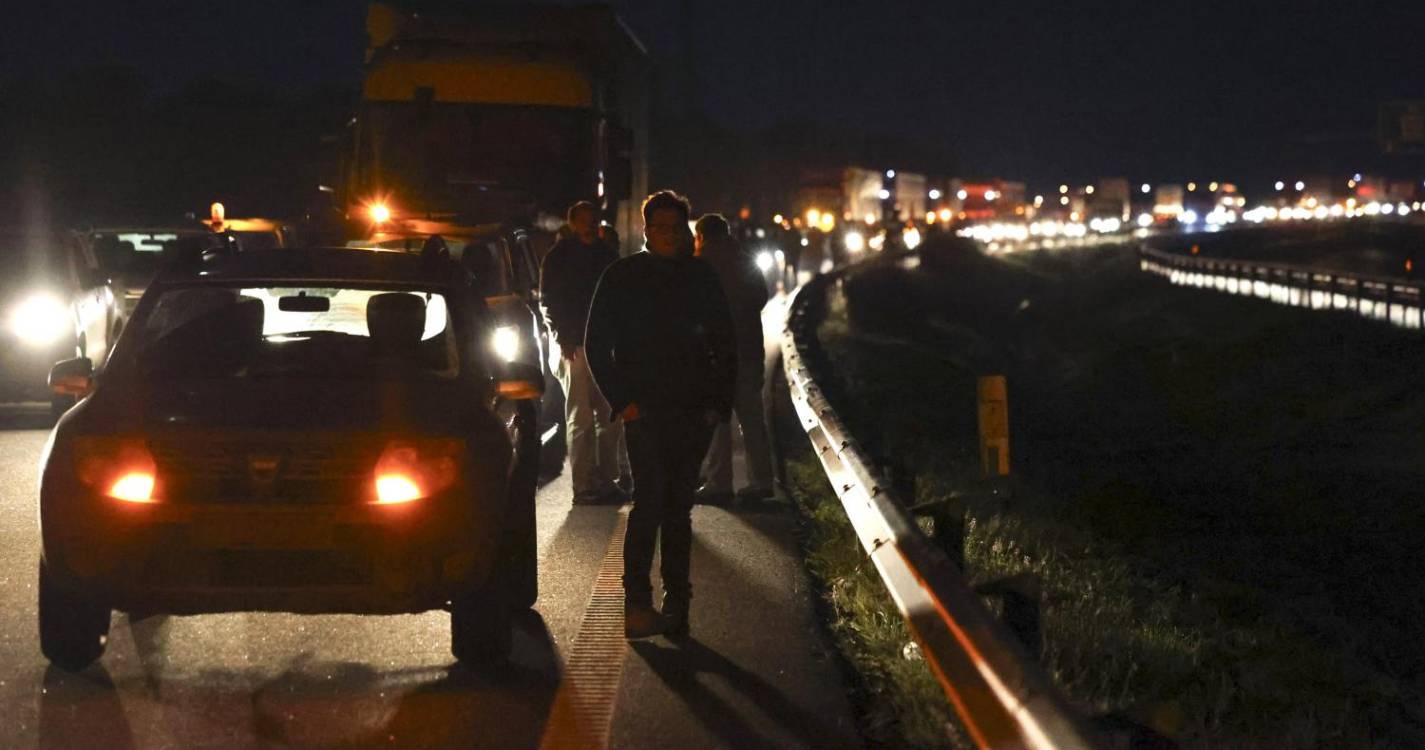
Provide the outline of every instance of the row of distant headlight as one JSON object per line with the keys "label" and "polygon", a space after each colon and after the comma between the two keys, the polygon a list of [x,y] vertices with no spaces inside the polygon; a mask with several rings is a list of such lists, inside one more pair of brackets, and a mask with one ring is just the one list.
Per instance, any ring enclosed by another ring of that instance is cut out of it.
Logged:
{"label": "row of distant headlight", "polygon": [[12,333],[24,344],[34,346],[45,346],[55,343],[65,336],[74,334],[70,309],[60,297],[48,292],[32,292],[10,309],[8,323]]}

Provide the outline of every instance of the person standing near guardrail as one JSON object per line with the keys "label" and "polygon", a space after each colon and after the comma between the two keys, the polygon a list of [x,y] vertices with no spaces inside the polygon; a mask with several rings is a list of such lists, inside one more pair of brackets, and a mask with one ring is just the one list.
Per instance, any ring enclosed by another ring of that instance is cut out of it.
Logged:
{"label": "person standing near guardrail", "polygon": [[599,209],[591,202],[581,201],[568,208],[567,224],[572,234],[554,244],[542,263],[540,284],[541,300],[551,332],[560,352],[556,375],[565,394],[566,443],[571,470],[575,504],[625,502],[628,496],[616,485],[621,473],[622,424],[612,420],[609,406],[595,386],[584,349],[584,336],[590,302],[601,274],[619,256],[599,235]]}
{"label": "person standing near guardrail", "polygon": [[[719,214],[706,214],[695,225],[695,254],[708,263],[718,275],[731,312],[737,346],[738,365],[733,410],[740,428],[746,453],[749,484],[735,495],[741,503],[751,503],[766,499],[773,494],[773,469],[762,395],[764,380],[764,339],[761,314],[769,299],[765,279],[731,234],[727,220]],[[730,505],[733,500],[732,431],[731,420],[724,420],[715,428],[705,463],[705,482],[696,495],[698,502],[713,505]]]}
{"label": "person standing near guardrail", "polygon": [[[729,418],[733,401],[737,356],[731,313],[714,269],[693,255],[689,203],[675,192],[663,191],[649,196],[642,205],[647,249],[616,261],[605,271],[594,294],[585,340],[590,370],[614,413],[623,421],[635,487],[624,544],[625,632],[630,639],[660,634],[687,635],[691,597],[691,516],[700,466],[716,423]],[[661,574],[665,593],[661,614],[652,607],[651,570],[655,547],[661,547]]]}

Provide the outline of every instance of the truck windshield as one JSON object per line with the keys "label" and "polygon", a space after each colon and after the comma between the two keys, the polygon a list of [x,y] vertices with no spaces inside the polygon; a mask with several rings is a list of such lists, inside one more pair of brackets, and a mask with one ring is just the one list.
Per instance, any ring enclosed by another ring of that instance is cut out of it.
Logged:
{"label": "truck windshield", "polygon": [[249,378],[273,376],[356,378],[406,376],[457,377],[459,370],[456,340],[446,298],[437,292],[383,289],[279,286],[245,288],[198,286],[163,290],[141,323],[135,365],[147,377]]}
{"label": "truck windshield", "polygon": [[593,183],[587,173],[593,146],[588,111],[573,108],[479,104],[433,104],[421,106],[405,103],[375,102],[366,104],[363,150],[363,182],[416,196],[433,205],[483,190],[518,191],[545,205],[564,205],[588,192]]}
{"label": "truck windshield", "polygon": [[96,232],[89,236],[97,261],[104,270],[112,272],[152,273],[158,269],[165,251],[173,248],[181,243],[195,243],[201,245],[218,244],[214,234],[206,231],[124,230],[109,232]]}

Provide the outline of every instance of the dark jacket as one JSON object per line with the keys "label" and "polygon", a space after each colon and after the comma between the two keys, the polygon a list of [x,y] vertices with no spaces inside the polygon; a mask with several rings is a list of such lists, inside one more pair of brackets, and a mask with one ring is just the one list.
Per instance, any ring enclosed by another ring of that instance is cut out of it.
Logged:
{"label": "dark jacket", "polygon": [[769,298],[766,280],[753,261],[731,237],[707,242],[700,257],[710,265],[718,275],[731,312],[739,359],[746,366],[754,366],[764,358],[764,339],[761,314]]}
{"label": "dark jacket", "polygon": [[643,251],[616,261],[603,273],[590,310],[585,350],[593,377],[615,415],[634,402],[644,415],[683,410],[710,409],[725,417],[730,413],[736,374],[736,350],[730,311],[716,274],[707,263],[693,257],[665,258]]}
{"label": "dark jacket", "polygon": [[549,326],[556,340],[562,348],[567,349],[583,345],[585,328],[591,299],[601,274],[619,256],[602,240],[586,246],[576,236],[560,240],[550,250],[542,263],[540,286],[541,300]]}

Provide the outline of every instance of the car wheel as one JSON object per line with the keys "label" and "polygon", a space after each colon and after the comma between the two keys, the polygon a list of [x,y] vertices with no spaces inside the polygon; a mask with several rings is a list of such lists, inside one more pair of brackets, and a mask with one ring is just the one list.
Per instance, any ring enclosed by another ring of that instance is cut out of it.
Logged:
{"label": "car wheel", "polygon": [[538,551],[536,509],[536,499],[540,469],[541,444],[538,429],[538,407],[535,401],[526,401],[519,404],[517,418],[520,423],[516,462],[509,483],[510,522],[505,536],[507,547],[505,558],[509,584],[510,607],[517,610],[532,607],[538,596]]}
{"label": "car wheel", "polygon": [[499,665],[507,659],[511,647],[512,633],[511,615],[504,586],[500,585],[502,571],[496,571],[491,578],[491,582],[486,588],[464,594],[451,603],[451,648],[453,656],[464,665],[475,668]]}
{"label": "car wheel", "polygon": [[111,612],[109,607],[96,603],[65,589],[57,582],[42,560],[39,567],[38,615],[41,651],[53,664],[72,671],[82,670],[102,655],[109,630]]}

